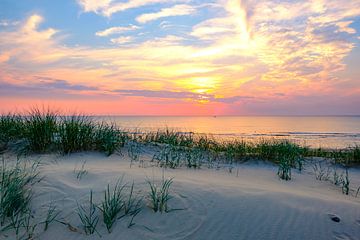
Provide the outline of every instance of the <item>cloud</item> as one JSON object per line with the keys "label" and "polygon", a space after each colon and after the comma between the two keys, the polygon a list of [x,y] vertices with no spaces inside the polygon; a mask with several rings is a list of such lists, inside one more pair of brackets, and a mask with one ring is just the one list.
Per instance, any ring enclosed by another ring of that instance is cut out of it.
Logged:
{"label": "cloud", "polygon": [[115,44],[123,44],[128,43],[133,41],[133,37],[129,36],[122,36],[124,37],[112,38],[110,41]]}
{"label": "cloud", "polygon": [[96,32],[95,35],[97,36],[104,37],[115,34],[119,34],[124,32],[138,30],[139,28],[138,26],[134,25],[128,25],[130,26],[122,27],[113,27],[100,31]]}
{"label": "cloud", "polygon": [[243,100],[251,99],[253,97],[245,96],[222,97],[217,97],[211,94],[205,94],[190,92],[184,92],[168,91],[160,90],[162,91],[144,90],[114,90],[113,92],[119,93],[120,95],[127,96],[133,96],[153,98],[177,99],[181,99],[184,100],[189,99],[201,101],[213,102],[217,102],[230,103],[237,102]]}
{"label": "cloud", "polygon": [[92,97],[84,93],[92,92],[93,96],[95,95],[101,96],[101,93],[98,88],[94,87],[90,87],[85,85],[76,84],[72,84],[65,80],[55,79],[44,77],[33,76],[33,78],[39,81],[31,85],[23,84],[17,84],[6,82],[0,80],[0,92],[2,97],[19,98],[17,97],[34,98],[46,99],[67,98],[69,97],[74,98],[87,98]]}
{"label": "cloud", "polygon": [[160,18],[168,17],[173,16],[177,16],[190,15],[196,12],[195,8],[189,5],[181,4],[183,5],[176,5],[172,7],[168,8],[164,8],[159,11],[160,12],[153,13],[149,13],[143,14],[137,17],[136,20],[140,23],[147,23],[147,22],[156,20]]}
{"label": "cloud", "polygon": [[100,89],[98,88],[80,84],[72,84],[65,80],[60,79],[56,79],[47,77],[35,76],[39,81],[38,83],[34,84],[34,87],[50,89],[54,89],[58,90],[60,89],[65,90],[84,91],[96,91]]}
{"label": "cloud", "polygon": [[93,12],[98,13],[104,9],[109,7],[111,2],[113,2],[113,0],[77,0],[78,3],[82,8],[84,12]]}
{"label": "cloud", "polygon": [[[0,31],[0,76],[10,83],[23,86],[27,85],[39,84],[39,79],[26,77],[34,74],[55,79],[64,79],[73,86],[86,86],[98,88],[97,93],[128,97],[143,97],[152,99],[169,97],[201,103],[212,102],[237,107],[236,102],[252,104],[262,109],[255,101],[288,103],[295,96],[302,95],[310,99],[322,92],[327,97],[339,98],[353,92],[359,92],[360,87],[357,76],[349,76],[345,79],[339,78],[347,66],[345,60],[355,48],[359,36],[358,29],[354,27],[358,22],[360,2],[351,0],[347,5],[335,0],[307,0],[300,2],[291,1],[219,0],[220,8],[210,14],[201,15],[194,24],[175,32],[171,29],[144,31],[144,35],[137,35],[135,40],[126,36],[112,37],[113,43],[125,44],[131,41],[126,47],[120,47],[113,44],[99,47],[90,46],[66,46],[63,41],[64,35],[60,30],[41,26],[43,19],[40,15],[32,15],[27,20],[13,28]],[[118,4],[142,5],[143,1],[118,2],[108,0],[109,4],[88,6],[88,10],[103,14],[105,10]],[[342,81],[346,81],[347,85],[337,88]],[[65,83],[55,82],[61,89]],[[102,35],[110,36],[115,31],[111,31]],[[295,16],[288,16],[287,9]],[[148,5],[156,1],[145,1]]]}
{"label": "cloud", "polygon": [[19,24],[21,22],[17,21],[13,21],[4,19],[2,20],[0,20],[0,26],[5,27],[11,26],[15,26]]}
{"label": "cloud", "polygon": [[77,0],[78,4],[80,5],[84,12],[94,12],[98,14],[108,17],[115,13],[125,11],[131,9],[142,7],[148,5],[156,4],[161,3],[184,2],[188,2],[188,0],[130,0],[126,2],[120,2],[112,0]]}

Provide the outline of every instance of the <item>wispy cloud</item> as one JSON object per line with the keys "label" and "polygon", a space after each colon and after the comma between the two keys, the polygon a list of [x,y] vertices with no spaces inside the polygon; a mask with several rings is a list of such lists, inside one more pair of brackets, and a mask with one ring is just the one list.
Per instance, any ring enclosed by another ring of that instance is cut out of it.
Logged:
{"label": "wispy cloud", "polygon": [[123,37],[114,38],[113,37],[110,41],[115,44],[123,44],[128,43],[133,41],[133,37],[129,36],[121,36]]}
{"label": "wispy cloud", "polygon": [[[20,86],[40,83],[39,79],[27,77],[33,75],[47,77],[53,79],[65,79],[74,89],[78,86],[87,86],[98,94],[130,98],[149,98],[153,101],[167,97],[177,102],[212,103],[227,105],[229,109],[237,109],[244,102],[261,110],[270,102],[275,102],[287,109],[289,104],[303,98],[314,99],[321,92],[325,98],[342,99],[344,104],[360,92],[357,74],[341,75],[348,69],[349,55],[356,50],[359,34],[357,25],[360,14],[360,1],[349,1],[345,4],[335,0],[317,0],[293,1],[217,0],[216,11],[212,7],[203,12],[191,1],[107,1],[78,0],[84,11],[109,16],[114,13],[155,3],[153,13],[137,10],[126,24],[131,24],[138,17],[140,24],[176,13],[165,9],[173,9],[177,6],[191,6],[185,12],[192,14],[190,8],[196,8],[198,17],[181,29],[162,27],[177,24],[176,19],[170,19],[159,26],[155,24],[141,25],[143,35],[122,36],[125,32],[138,30],[136,25],[113,27],[96,32],[96,36],[110,36],[111,43],[107,46],[65,45],[63,39],[66,33],[54,28],[41,26],[43,19],[40,15],[30,16],[27,20],[13,27],[0,30],[0,75],[3,81]],[[64,90],[66,83],[55,81],[52,85]],[[186,2],[186,5],[172,5],[176,2]],[[143,99],[137,104],[145,104]]]}
{"label": "wispy cloud", "polygon": [[126,2],[122,2],[110,0],[78,0],[79,5],[81,6],[84,12],[94,12],[101,15],[109,17],[113,14],[118,12],[122,12],[131,9],[142,7],[148,5],[161,3],[182,2],[188,2],[188,0],[130,0]]}
{"label": "wispy cloud", "polygon": [[161,18],[173,16],[177,16],[190,15],[196,12],[196,10],[193,6],[189,5],[182,4],[180,5],[176,5],[169,8],[164,8],[159,11],[160,12],[142,14],[135,19],[140,23],[147,23],[147,22],[156,20]]}
{"label": "wispy cloud", "polygon": [[5,27],[11,26],[15,26],[19,24],[21,22],[17,21],[13,21],[4,19],[2,20],[0,20],[0,26]]}
{"label": "wispy cloud", "polygon": [[244,100],[252,99],[254,97],[246,96],[221,97],[216,97],[215,95],[209,94],[205,94],[190,92],[185,92],[167,91],[161,90],[163,91],[143,90],[114,90],[113,92],[119,93],[120,94],[124,96],[137,96],[154,98],[175,99],[180,99],[184,100],[188,99],[193,100],[195,99],[199,101],[206,102],[216,102],[231,103],[238,102]]}
{"label": "wispy cloud", "polygon": [[141,28],[135,25],[128,25],[130,26],[125,26],[113,27],[100,31],[96,32],[95,35],[97,36],[104,37],[115,34],[120,34],[129,31],[139,30],[137,29]]}

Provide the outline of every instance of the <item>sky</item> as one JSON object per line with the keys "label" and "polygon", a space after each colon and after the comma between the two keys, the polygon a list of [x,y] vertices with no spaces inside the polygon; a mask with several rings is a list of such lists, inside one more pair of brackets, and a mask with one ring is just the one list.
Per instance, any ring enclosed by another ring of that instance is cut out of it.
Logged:
{"label": "sky", "polygon": [[79,111],[86,114],[103,115],[321,115],[360,115],[360,0],[305,0],[301,1],[287,0],[64,0],[60,1],[46,0],[0,0],[0,112],[19,111],[35,106],[46,106],[67,111]]}

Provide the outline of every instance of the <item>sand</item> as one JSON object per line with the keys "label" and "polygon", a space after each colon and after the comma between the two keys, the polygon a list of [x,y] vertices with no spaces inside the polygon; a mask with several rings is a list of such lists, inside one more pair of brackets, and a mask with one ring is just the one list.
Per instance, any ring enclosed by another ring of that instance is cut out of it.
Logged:
{"label": "sand", "polygon": [[[325,239],[346,239],[351,240],[360,239],[360,197],[342,195],[341,189],[328,182],[316,180],[310,170],[301,172],[293,171],[293,180],[285,182],[276,176],[277,167],[269,163],[253,162],[237,165],[230,174],[227,168],[210,169],[205,165],[199,170],[185,168],[164,170],[158,167],[139,167],[137,162],[130,167],[130,161],[126,154],[107,157],[99,153],[78,153],[70,155],[41,155],[26,157],[30,161],[39,159],[42,163],[40,170],[44,180],[34,186],[34,197],[31,205],[36,215],[45,215],[46,206],[53,200],[62,214],[57,218],[72,225],[72,232],[67,225],[55,222],[44,233],[41,226],[35,239],[67,240],[88,239],[124,239],[128,240],[143,239],[192,239],[196,240],[268,239]],[[169,201],[169,207],[173,209],[183,209],[166,213],[154,213],[146,204],[134,220],[135,225],[128,229],[129,217],[122,218],[116,222],[110,235],[100,219],[98,227],[101,238],[97,235],[86,236],[83,232],[76,211],[78,203],[87,203],[90,189],[94,191],[95,202],[100,202],[107,183],[115,184],[122,175],[127,182],[135,181],[136,192],[145,196],[149,189],[145,178],[161,180],[163,173],[167,178],[174,177],[174,182],[171,191],[174,198]],[[84,168],[89,172],[78,181],[73,168],[80,168],[83,161],[87,161]],[[360,171],[351,169],[350,176],[353,184],[360,186]],[[0,239],[15,239],[15,236],[8,233],[0,233]],[[151,154],[146,154],[140,157],[147,163],[151,158]],[[341,219],[338,223],[330,219],[336,215]]]}

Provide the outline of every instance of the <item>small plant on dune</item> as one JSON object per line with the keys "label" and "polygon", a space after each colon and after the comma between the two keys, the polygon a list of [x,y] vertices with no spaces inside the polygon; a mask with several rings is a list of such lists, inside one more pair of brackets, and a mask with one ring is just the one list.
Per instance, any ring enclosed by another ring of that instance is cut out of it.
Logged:
{"label": "small plant on dune", "polygon": [[30,150],[36,152],[44,152],[48,150],[54,144],[55,134],[57,130],[57,114],[49,109],[44,109],[42,110],[38,108],[34,108],[30,110],[29,115],[25,120],[26,136],[27,141],[28,139]]}
{"label": "small plant on dune", "polygon": [[135,162],[139,161],[141,152],[141,149],[140,144],[134,141],[130,141],[126,144],[128,144],[128,155],[130,158],[131,162],[130,166]]}
{"label": "small plant on dune", "polygon": [[99,235],[100,235],[96,229],[99,219],[99,218],[96,211],[96,206],[93,202],[93,193],[91,189],[90,194],[89,203],[87,208],[78,204],[78,208],[77,213],[83,226],[84,231],[87,235],[91,235],[95,233],[95,232]]}
{"label": "small plant on dune", "polygon": [[181,151],[176,147],[172,146],[167,146],[163,148],[159,152],[154,155],[152,160],[157,160],[158,163],[160,167],[167,167],[175,169],[176,168],[180,166],[181,155]]}
{"label": "small plant on dune", "polygon": [[22,222],[22,225],[24,229],[25,233],[25,239],[34,239],[34,237],[35,231],[38,225],[38,223],[34,223],[34,217],[31,212],[32,211],[27,211],[24,218]]}
{"label": "small plant on dune", "polygon": [[164,212],[168,212],[168,202],[172,197],[170,194],[170,188],[173,182],[173,178],[170,178],[172,179],[163,180],[161,186],[157,186],[153,181],[147,180],[147,184],[148,183],[150,187],[149,197],[150,203],[150,207],[155,211],[153,212],[158,212],[158,211],[162,213]]}
{"label": "small plant on dune", "polygon": [[83,164],[82,164],[80,169],[77,169],[77,167],[74,168],[74,174],[75,174],[77,179],[79,180],[83,179],[81,178],[86,175],[87,173],[88,175],[88,171],[85,168],[86,161],[84,161]]}
{"label": "small plant on dune", "polygon": [[337,171],[336,167],[334,167],[333,174],[333,178],[332,183],[337,186],[341,184],[342,183],[343,175],[344,174],[339,174]]}
{"label": "small plant on dune", "polygon": [[291,180],[291,164],[289,160],[285,158],[281,158],[283,159],[280,159],[278,173],[277,173],[280,178],[287,181],[290,180]]}
{"label": "small plant on dune", "polygon": [[130,227],[134,225],[133,221],[136,215],[140,213],[142,206],[142,198],[140,198],[134,195],[134,181],[131,186],[126,200],[125,198],[123,203],[124,209],[124,215],[130,215],[131,217],[131,219],[128,225],[128,227]]}
{"label": "small plant on dune", "polygon": [[60,211],[57,211],[56,207],[57,206],[52,203],[50,203],[47,210],[45,219],[42,223],[44,224],[44,231],[47,231],[49,227],[49,226],[52,222],[56,221],[56,219],[60,213]]}
{"label": "small plant on dune", "polygon": [[342,182],[342,193],[348,195],[350,190],[350,181],[349,177],[348,170],[349,169],[345,168],[345,175]]}
{"label": "small plant on dune", "polygon": [[331,170],[329,167],[325,168],[322,164],[322,162],[317,162],[311,167],[313,167],[314,175],[315,173],[315,178],[320,181],[328,181],[330,176]]}
{"label": "small plant on dune", "polygon": [[32,195],[31,185],[40,180],[38,177],[38,163],[32,165],[29,169],[25,164],[21,164],[19,160],[16,162],[15,166],[9,167],[5,162],[4,158],[2,158],[2,166],[0,166],[0,225],[3,225],[7,217],[8,218],[14,216],[14,214],[22,214],[28,211],[30,202]]}
{"label": "small plant on dune", "polygon": [[103,215],[103,220],[109,233],[111,232],[111,229],[117,218],[119,213],[124,209],[124,193],[123,191],[127,184],[123,184],[121,178],[116,184],[113,190],[111,191],[110,192],[110,188],[109,184],[108,184],[104,194],[104,199],[101,204],[100,209]]}
{"label": "small plant on dune", "polygon": [[202,161],[204,157],[204,155],[203,151],[198,148],[191,148],[186,150],[185,156],[187,164],[187,167],[190,168],[198,169],[201,167]]}

